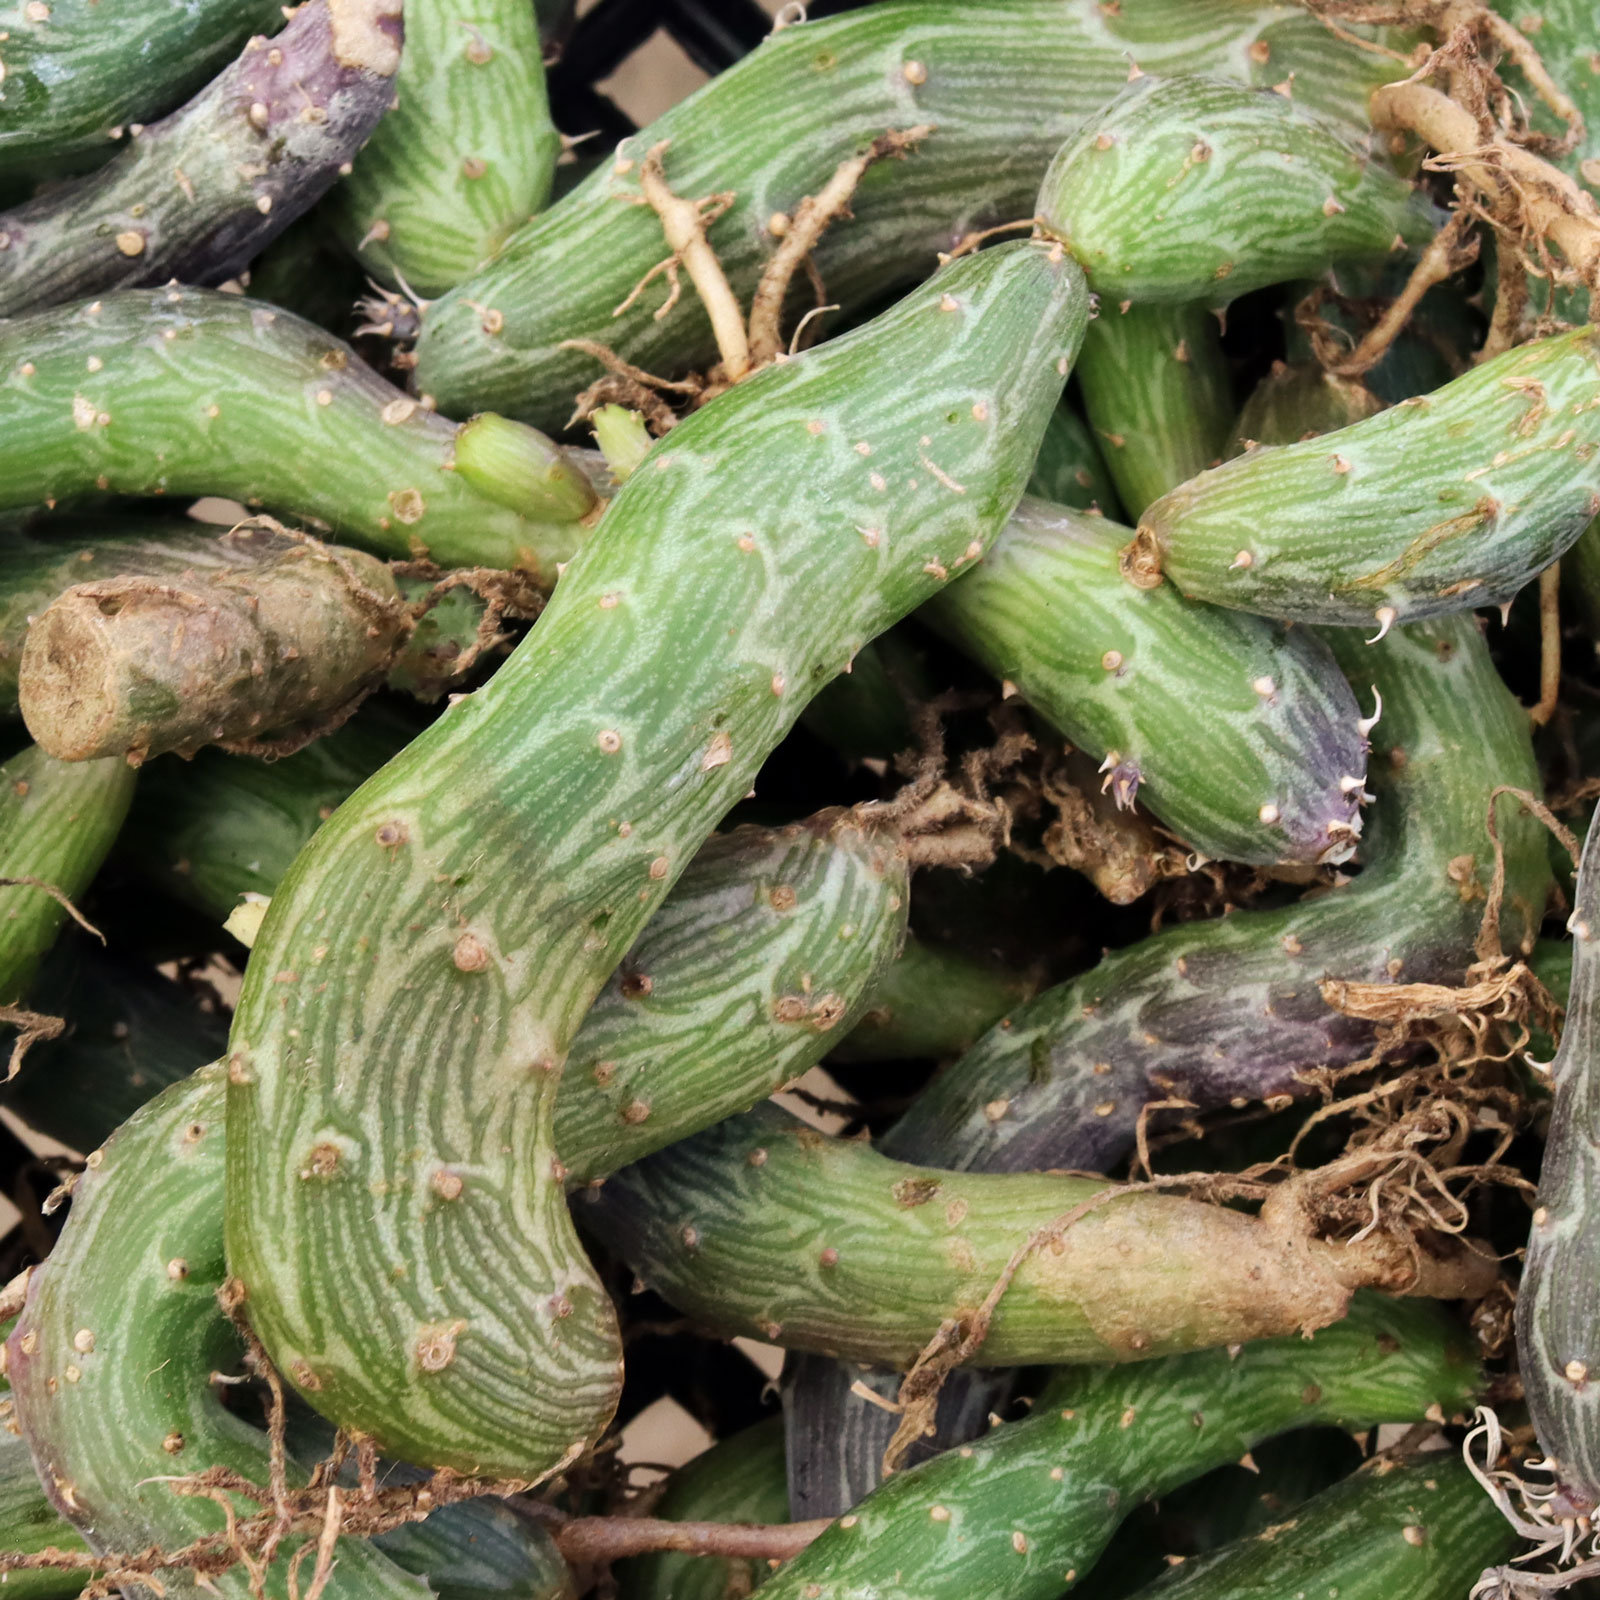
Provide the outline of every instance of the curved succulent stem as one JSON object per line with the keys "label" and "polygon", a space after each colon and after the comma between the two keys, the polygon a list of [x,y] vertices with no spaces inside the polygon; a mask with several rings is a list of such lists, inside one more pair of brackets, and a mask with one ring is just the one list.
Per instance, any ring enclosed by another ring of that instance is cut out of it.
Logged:
{"label": "curved succulent stem", "polygon": [[121,293],[20,318],[0,326],[0,373],[4,373],[7,426],[0,440],[0,509],[25,508],[104,491],[133,495],[221,495],[292,518],[388,557],[430,559],[443,566],[523,569],[548,587],[587,531],[571,516],[555,518],[543,488],[511,506],[531,464],[547,464],[555,449],[542,435],[519,427],[524,447],[511,482],[473,487],[452,466],[458,429],[369,370],[345,343],[288,313],[229,294],[169,287]]}
{"label": "curved succulent stem", "polygon": [[0,215],[0,315],[10,316],[106,290],[173,280],[216,284],[232,276],[329,188],[381,119],[392,97],[401,36],[399,0],[311,0],[274,39],[251,38],[239,58],[189,103],[163,120],[135,129],[128,145],[98,172],[43,193]]}

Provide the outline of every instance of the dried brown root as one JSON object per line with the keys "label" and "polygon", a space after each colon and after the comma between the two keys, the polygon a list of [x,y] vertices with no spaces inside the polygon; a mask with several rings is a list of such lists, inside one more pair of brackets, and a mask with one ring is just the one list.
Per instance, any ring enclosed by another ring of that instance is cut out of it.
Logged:
{"label": "dried brown root", "polygon": [[949,776],[943,720],[949,713],[990,704],[986,697],[951,693],[918,706],[913,715],[917,748],[896,762],[910,780],[892,800],[856,807],[856,815],[865,825],[886,828],[896,834],[913,867],[943,866],[969,870],[992,864],[1000,850],[1010,846],[1016,796],[996,787],[1016,778],[1022,763],[1037,747],[1018,714],[1004,707],[990,707],[990,719],[996,735],[993,745],[964,753],[957,774]]}
{"label": "dried brown root", "polygon": [[730,192],[690,201],[677,196],[666,181],[663,159],[670,141],[662,141],[650,148],[640,167],[641,198],[658,214],[671,255],[646,275],[613,314],[621,316],[654,277],[665,272],[672,286],[667,300],[655,314],[658,321],[668,313],[679,298],[678,267],[686,271],[707,312],[721,357],[720,375],[726,383],[737,383],[750,369],[750,347],[742,311],[707,235],[707,228],[729,209],[735,196]]}
{"label": "dried brown root", "polygon": [[1522,32],[1485,5],[1469,0],[1384,0],[1307,0],[1308,8],[1339,37],[1362,48],[1399,60],[1417,61],[1416,54],[1409,58],[1390,48],[1352,34],[1333,23],[1334,17],[1358,25],[1395,26],[1406,28],[1431,27],[1442,38],[1464,28],[1481,48],[1491,49],[1511,60],[1522,72],[1540,99],[1567,125],[1568,132],[1561,144],[1561,154],[1574,147],[1585,130],[1581,111],[1549,75],[1533,45]]}
{"label": "dried brown root", "polygon": [[580,349],[602,361],[612,376],[580,393],[572,422],[584,420],[604,403],[618,402],[642,411],[658,437],[678,420],[659,394],[682,393],[697,406],[784,355],[780,316],[795,273],[803,268],[811,280],[817,304],[795,330],[795,347],[813,318],[825,309],[825,289],[811,253],[832,223],[849,214],[849,203],[867,169],[884,159],[902,159],[935,130],[932,124],[882,133],[865,151],[841,163],[816,197],[805,196],[791,217],[772,220],[781,242],[758,280],[747,321],[708,235],[708,229],[730,208],[736,196],[730,191],[690,200],[675,194],[667,180],[663,160],[671,141],[654,144],[640,165],[640,193],[631,203],[648,204],[657,213],[671,254],[650,269],[612,313],[619,317],[632,306],[650,283],[664,274],[670,284],[667,298],[654,314],[659,321],[675,307],[681,296],[680,268],[687,273],[708,315],[721,360],[708,374],[676,382],[658,379],[622,360],[604,346],[587,340],[564,341],[564,347]]}
{"label": "dried brown root", "polygon": [[1549,829],[1569,855],[1576,867],[1581,851],[1575,837],[1538,796],[1513,785],[1497,785],[1491,790],[1486,810],[1486,825],[1494,855],[1494,866],[1484,911],[1475,945],[1475,953],[1478,963],[1491,963],[1503,957],[1499,920],[1504,898],[1506,879],[1504,846],[1498,831],[1497,804],[1500,796],[1509,795],[1521,802],[1525,812],[1533,815]]}
{"label": "dried brown root", "polygon": [[[486,654],[509,642],[503,626],[507,620],[531,622],[538,618],[548,597],[526,573],[483,567],[445,571],[427,562],[396,564],[392,569],[397,577],[429,580],[430,588],[409,606],[414,626],[456,588],[465,588],[485,604],[472,644],[449,662],[439,681],[439,692],[451,681],[461,679]],[[431,697],[420,688],[416,691],[425,698]]]}
{"label": "dried brown root", "polygon": [[[3,1082],[9,1082],[18,1074],[26,1056],[34,1044],[59,1037],[65,1029],[65,1019],[10,1004],[0,1006],[0,1024],[9,1024],[18,1030],[9,1058]],[[15,877],[0,877],[0,887],[26,887],[44,893],[61,905],[75,922],[103,944],[106,938],[78,909],[58,887],[36,877],[24,875]]]}
{"label": "dried brown root", "polygon": [[602,405],[615,402],[642,412],[658,438],[678,422],[678,415],[661,396],[666,393],[683,395],[692,402],[698,400],[705,390],[704,382],[695,374],[684,380],[671,380],[658,377],[626,361],[605,345],[589,339],[578,338],[561,342],[561,348],[570,348],[591,355],[607,369],[608,376],[591,385],[578,396],[574,413],[568,422],[568,428],[592,416]]}
{"label": "dried brown root", "polygon": [[1496,218],[1507,218],[1506,230],[1537,256],[1552,244],[1576,278],[1592,288],[1600,288],[1600,208],[1576,182],[1540,156],[1481,125],[1480,120],[1454,98],[1420,80],[1435,69],[1437,54],[1414,78],[1376,90],[1371,105],[1374,126],[1393,132],[1416,134],[1437,153],[1427,164],[1433,170],[1452,171],[1484,197]]}
{"label": "dried brown root", "polygon": [[[1451,221],[1422,257],[1404,291],[1349,357],[1340,358],[1331,340],[1314,343],[1328,370],[1351,376],[1366,370],[1388,347],[1427,288],[1467,264],[1476,241],[1462,242],[1465,227],[1480,220],[1497,234],[1495,303],[1490,328],[1477,360],[1491,359],[1523,339],[1530,274],[1600,283],[1600,210],[1579,186],[1540,155],[1565,155],[1583,135],[1583,116],[1547,73],[1534,47],[1520,31],[1477,0],[1396,0],[1378,5],[1355,0],[1307,0],[1310,8],[1334,33],[1412,66],[1410,79],[1378,89],[1371,102],[1373,124],[1390,132],[1399,150],[1407,134],[1418,134],[1436,153],[1423,164],[1427,170],[1456,172],[1457,192]],[[1502,59],[1516,66],[1535,93],[1567,125],[1564,137],[1552,139],[1529,128],[1522,102],[1509,92],[1495,71]],[[1421,44],[1409,57],[1346,32],[1333,19],[1357,23],[1431,28],[1441,44]]]}
{"label": "dried brown root", "polygon": [[1528,713],[1535,727],[1544,726],[1556,712],[1561,682],[1561,637],[1559,607],[1560,562],[1555,562],[1540,575],[1539,590],[1541,643],[1540,698]]}
{"label": "dried brown root", "polygon": [[827,1518],[777,1525],[683,1522],[646,1517],[611,1516],[574,1518],[552,1528],[552,1537],[562,1555],[576,1567],[603,1566],[622,1558],[661,1551],[759,1561],[779,1561],[793,1558],[832,1524]]}
{"label": "dried brown root", "polygon": [[920,142],[936,130],[932,124],[922,124],[903,131],[889,130],[872,141],[865,151],[840,163],[817,196],[805,196],[790,218],[752,296],[748,324],[748,353],[752,371],[771,362],[782,352],[781,316],[785,298],[796,271],[807,260],[827,229],[836,221],[849,215],[849,203],[868,168],[885,159],[905,159]]}
{"label": "dried brown root", "polygon": [[658,392],[625,375],[611,373],[595,381],[576,395],[574,410],[566,425],[569,429],[591,418],[604,407],[615,404],[642,414],[651,432],[658,438],[673,428],[679,420],[677,414]]}
{"label": "dried brown root", "polygon": [[[1428,291],[1476,260],[1480,248],[1477,239],[1464,237],[1472,216],[1459,208],[1425,249],[1402,290],[1348,354],[1338,354],[1331,325],[1314,316],[1316,294],[1301,304],[1308,316],[1301,324],[1310,330],[1314,353],[1325,370],[1337,376],[1352,379],[1361,377],[1382,360]],[[1301,310],[1297,308],[1297,321],[1301,321]]]}
{"label": "dried brown root", "polygon": [[1113,767],[1101,784],[1092,758],[1074,751],[1045,761],[1039,779],[1042,798],[1057,814],[1043,834],[1044,855],[1048,863],[1069,867],[1087,876],[1102,896],[1115,905],[1127,905],[1149,893],[1161,881],[1188,876],[1188,853],[1160,834],[1144,814],[1125,805],[1106,789],[1116,775]]}
{"label": "dried brown root", "polygon": [[14,1026],[18,1031],[9,1056],[6,1073],[3,1081],[8,1082],[17,1076],[27,1054],[36,1043],[59,1037],[65,1028],[65,1019],[47,1014],[32,1012],[18,1006],[0,1006],[0,1022]]}
{"label": "dried brown root", "polygon": [[1046,225],[1041,217],[1033,216],[1014,220],[966,233],[957,243],[951,251],[938,253],[939,265],[943,266],[978,249],[991,238],[1024,231],[1030,231],[1041,237],[1057,238],[1058,242],[1065,243]]}

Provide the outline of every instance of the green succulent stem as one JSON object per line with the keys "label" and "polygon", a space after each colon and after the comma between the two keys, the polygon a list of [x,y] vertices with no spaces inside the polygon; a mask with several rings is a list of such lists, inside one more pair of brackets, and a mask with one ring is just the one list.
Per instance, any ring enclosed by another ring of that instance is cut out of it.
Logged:
{"label": "green succulent stem", "polygon": [[1124,567],[1137,584],[1171,583],[1192,599],[1297,621],[1376,628],[1506,601],[1571,545],[1600,510],[1600,409],[1593,404],[1600,354],[1596,331],[1585,327],[1519,346],[1441,387],[1321,437],[1257,449],[1198,476],[1147,508]]}
{"label": "green succulent stem", "polygon": [[1554,1096],[1516,1316],[1518,1350],[1530,1410],[1546,1460],[1555,1473],[1559,1491],[1555,1508],[1558,1515],[1586,1515],[1600,1503],[1600,1409],[1588,1374],[1600,1368],[1600,1335],[1597,1331],[1592,1204],[1600,1098],[1595,1082],[1596,1024],[1600,1016],[1600,829],[1591,822],[1584,847],[1572,917],[1571,976],[1560,1046],[1550,1067]]}
{"label": "green succulent stem", "polygon": [[0,28],[5,34],[5,99],[0,104],[0,176],[9,181],[53,177],[94,165],[113,155],[131,123],[151,123],[209,80],[236,52],[254,28],[268,33],[282,26],[282,12],[272,0],[210,0],[181,8],[149,5],[146,0],[54,0],[42,19],[22,0],[8,0],[0,9]]}
{"label": "green succulent stem", "polygon": [[74,181],[56,185],[0,215],[0,315],[8,317],[98,292],[174,280],[217,284],[243,269],[262,248],[331,187],[387,110],[400,57],[400,0],[310,0],[273,39],[251,37],[236,60],[185,106],[159,121],[131,129],[129,141],[103,168]]}
{"label": "green succulent stem", "polygon": [[1207,76],[1158,77],[1145,72],[1064,143],[1041,183],[1035,211],[1044,225],[1069,244],[1099,296],[1139,307],[1200,302],[1221,306],[1264,286],[1321,272],[1335,261],[1383,258],[1394,249],[1430,240],[1440,219],[1435,208],[1371,153],[1363,113],[1352,127],[1319,118],[1296,97]]}
{"label": "green succulent stem", "polygon": [[561,144],[549,112],[537,20],[531,6],[514,0],[406,0],[406,45],[393,86],[399,101],[361,151],[334,197],[336,228],[370,274],[423,296],[438,295],[480,269],[547,201]]}
{"label": "green succulent stem", "polygon": [[1420,1418],[1438,1408],[1453,1416],[1469,1405],[1479,1379],[1452,1320],[1433,1307],[1358,1297],[1347,1317],[1307,1339],[1294,1335],[1131,1366],[1066,1369],[1052,1376],[1028,1416],[890,1479],[837,1521],[762,1589],[769,1600],[949,1600],[980,1594],[1005,1594],[1009,1600],[1051,1600],[1086,1576],[1126,1513],[1288,1428],[1329,1421],[1352,1427]]}
{"label": "green succulent stem", "polygon": [[[339,810],[296,861],[271,904],[244,981],[230,1051],[228,1251],[252,1324],[281,1368],[325,1415],[420,1463],[535,1478],[587,1447],[614,1408],[620,1350],[611,1307],[572,1233],[554,1159],[552,1110],[561,1067],[584,1013],[647,919],[812,696],[861,647],[979,557],[1012,509],[1079,342],[1087,310],[1080,274],[1056,248],[1023,241],[962,258],[862,329],[755,375],[684,421],[621,490],[533,630],[488,686],[458,703]],[[433,1176],[448,1169],[463,1178],[445,1199]],[[910,364],[923,376],[914,398],[897,379]]]}
{"label": "green succulent stem", "polygon": [[[1268,87],[1293,72],[1298,105],[1365,130],[1370,90],[1405,72],[1398,61],[1334,37],[1293,4],[1240,7],[1227,0],[1147,0],[1112,11],[1093,0],[890,0],[784,31],[623,143],[578,187],[509,238],[492,263],[427,308],[416,352],[418,387],[454,415],[486,406],[555,429],[565,424],[575,395],[601,374],[594,358],[570,341],[598,342],[646,371],[672,376],[719,357],[705,308],[689,295],[658,319],[663,294],[633,291],[667,254],[659,220],[639,192],[646,153],[666,141],[667,177],[680,197],[732,193],[732,204],[709,229],[709,239],[740,302],[747,305],[785,230],[770,227],[888,130],[935,125],[913,161],[882,163],[864,176],[850,202],[853,219],[830,228],[812,253],[829,298],[849,313],[919,279],[969,230],[1032,215],[1040,180],[1060,145],[1126,83],[1130,60],[1146,73],[1204,71]],[[790,309],[796,317],[807,308],[797,292]]]}
{"label": "green succulent stem", "polygon": [[1221,460],[1228,419],[1233,411],[1229,376],[1216,317],[1202,305],[1102,304],[1100,314],[1090,325],[1076,371],[1086,412],[1122,506],[1135,520],[1152,501]]}
{"label": "green succulent stem", "polygon": [[86,890],[112,845],[130,805],[136,774],[118,758],[76,763],[57,761],[36,746],[29,746],[0,766],[0,881],[0,919],[0,1008],[23,1005],[36,973],[70,914],[68,907]]}
{"label": "green succulent stem", "polygon": [[[651,1509],[654,1516],[674,1521],[770,1524],[788,1521],[783,1419],[776,1416],[725,1438],[672,1474],[665,1491]],[[619,1600],[725,1600],[733,1583],[754,1587],[762,1575],[755,1563],[664,1552],[620,1562],[616,1570]]]}
{"label": "green succulent stem", "polygon": [[714,1127],[617,1174],[588,1196],[578,1215],[639,1277],[704,1328],[849,1360],[908,1368],[945,1327],[970,1338],[969,1361],[980,1366],[1134,1360],[1324,1326],[1344,1315],[1354,1289],[1371,1286],[1454,1298],[1494,1279],[1466,1253],[1448,1250],[1417,1274],[1408,1248],[1373,1234],[1359,1246],[1314,1243],[1300,1233],[1291,1207],[1267,1207],[1259,1218],[1197,1201],[1119,1189],[1107,1179],[1042,1173],[954,1173],[890,1160],[861,1141],[832,1139],[768,1106]]}
{"label": "green succulent stem", "polygon": [[991,1026],[1030,997],[1035,986],[1025,977],[972,959],[954,950],[909,937],[899,956],[868,992],[868,1005],[855,1026],[829,1053],[831,1058],[849,1063],[949,1057],[966,1049]]}
{"label": "green succulent stem", "polygon": [[1138,799],[1204,856],[1258,863],[1341,861],[1352,855],[1361,827],[1360,799],[1366,770],[1366,741],[1354,697],[1325,645],[1308,633],[1188,601],[1168,585],[1145,591],[1123,582],[1117,563],[1127,530],[1105,518],[1025,499],[985,558],[920,613],[939,632],[1009,684],[1070,740],[1104,765],[1119,807]]}
{"label": "green succulent stem", "polygon": [[[1207,1107],[1303,1090],[1298,1073],[1308,1066],[1357,1060],[1373,1046],[1372,1024],[1334,1011],[1322,995],[1323,980],[1459,982],[1474,958],[1495,858],[1486,824],[1493,790],[1500,784],[1537,792],[1539,781],[1526,714],[1504,687],[1473,618],[1412,625],[1371,646],[1351,631],[1325,633],[1360,702],[1383,712],[1369,728],[1374,805],[1364,832],[1361,876],[1301,902],[1163,930],[1021,1006],[927,1088],[884,1141],[890,1153],[966,1167],[1107,1169],[1127,1151],[1146,1101],[1177,1095]],[[1493,802],[1508,869],[1500,936],[1513,954],[1532,949],[1552,875],[1540,828],[1511,796]]]}
{"label": "green succulent stem", "polygon": [[[586,530],[573,521],[540,520],[543,502],[516,510],[473,489],[452,467],[458,429],[369,370],[345,343],[291,314],[232,294],[168,287],[128,291],[15,319],[0,327],[0,386],[8,424],[0,443],[0,509],[27,508],[107,491],[128,495],[220,495],[279,514],[390,558],[431,560],[440,566],[520,569],[551,586],[558,564],[573,556]],[[535,435],[529,449],[549,448]]]}
{"label": "green succulent stem", "polygon": [[1298,1508],[1291,1517],[1252,1536],[1182,1563],[1163,1578],[1137,1592],[1133,1600],[1230,1600],[1243,1595],[1282,1596],[1335,1589],[1343,1600],[1456,1600],[1469,1591],[1483,1570],[1510,1555],[1517,1541],[1514,1531],[1460,1459],[1447,1450],[1402,1463],[1380,1457]]}
{"label": "green succulent stem", "polygon": [[[224,1508],[211,1498],[176,1492],[173,1477],[208,1470],[234,1474],[265,1492],[274,1474],[267,1432],[222,1402],[226,1387],[213,1375],[236,1376],[245,1353],[242,1339],[217,1300],[227,1281],[217,1203],[223,1187],[224,1064],[218,1063],[175,1085],[137,1112],[95,1153],[76,1187],[70,1222],[45,1267],[34,1275],[26,1308],[6,1347],[16,1413],[52,1502],[99,1554],[141,1560],[152,1550],[180,1551],[194,1540],[217,1536],[209,1555],[155,1573],[160,1589],[123,1574],[133,1593],[197,1600],[203,1592],[241,1598],[255,1592],[224,1537]],[[364,1539],[341,1538],[324,1593],[333,1599],[469,1600],[474,1588],[508,1590],[529,1600],[563,1600],[571,1595],[564,1566],[538,1528],[488,1505],[465,1504],[437,1512],[390,1557]],[[288,1595],[287,1571],[304,1537],[291,1533],[266,1575],[272,1600]],[[262,1515],[260,1502],[230,1492],[231,1508],[242,1524]],[[510,1565],[510,1583],[485,1583],[483,1569],[494,1552]],[[304,1486],[306,1471],[291,1459],[286,1471],[290,1487]],[[420,1559],[427,1583],[400,1564]]]}

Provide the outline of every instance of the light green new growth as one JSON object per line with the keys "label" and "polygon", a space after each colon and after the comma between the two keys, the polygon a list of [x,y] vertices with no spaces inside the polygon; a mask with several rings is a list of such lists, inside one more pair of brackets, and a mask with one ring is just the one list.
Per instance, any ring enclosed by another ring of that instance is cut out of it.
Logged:
{"label": "light green new growth", "polygon": [[509,234],[542,208],[549,195],[561,139],[550,119],[535,9],[524,0],[407,0],[404,15],[406,41],[394,87],[398,101],[361,151],[334,197],[335,224],[366,270],[390,285],[399,284],[421,296],[437,295],[472,274],[494,256]]}
{"label": "light green new growth", "polygon": [[589,419],[598,445],[617,484],[624,483],[642,463],[654,443],[641,413],[616,404],[607,404],[599,408]]}
{"label": "light green new growth", "polygon": [[525,426],[489,412],[472,417],[455,436],[454,470],[486,497],[528,516],[536,516],[560,523],[574,522],[594,510],[599,500],[588,478],[559,447]]}

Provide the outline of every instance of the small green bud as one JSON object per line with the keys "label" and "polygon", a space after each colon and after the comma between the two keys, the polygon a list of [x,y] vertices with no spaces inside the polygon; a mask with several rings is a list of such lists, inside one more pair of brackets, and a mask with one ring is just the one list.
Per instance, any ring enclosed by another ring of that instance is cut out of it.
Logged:
{"label": "small green bud", "polygon": [[625,482],[639,466],[652,447],[653,441],[648,433],[642,413],[616,404],[609,404],[596,411],[591,420],[596,441],[605,458],[613,476],[619,484]]}
{"label": "small green bud", "polygon": [[584,476],[569,461],[564,452],[545,435],[532,427],[488,412],[472,417],[460,430],[455,440],[455,467],[461,477],[482,494],[532,519],[566,522],[579,520],[597,505],[597,495]]}

